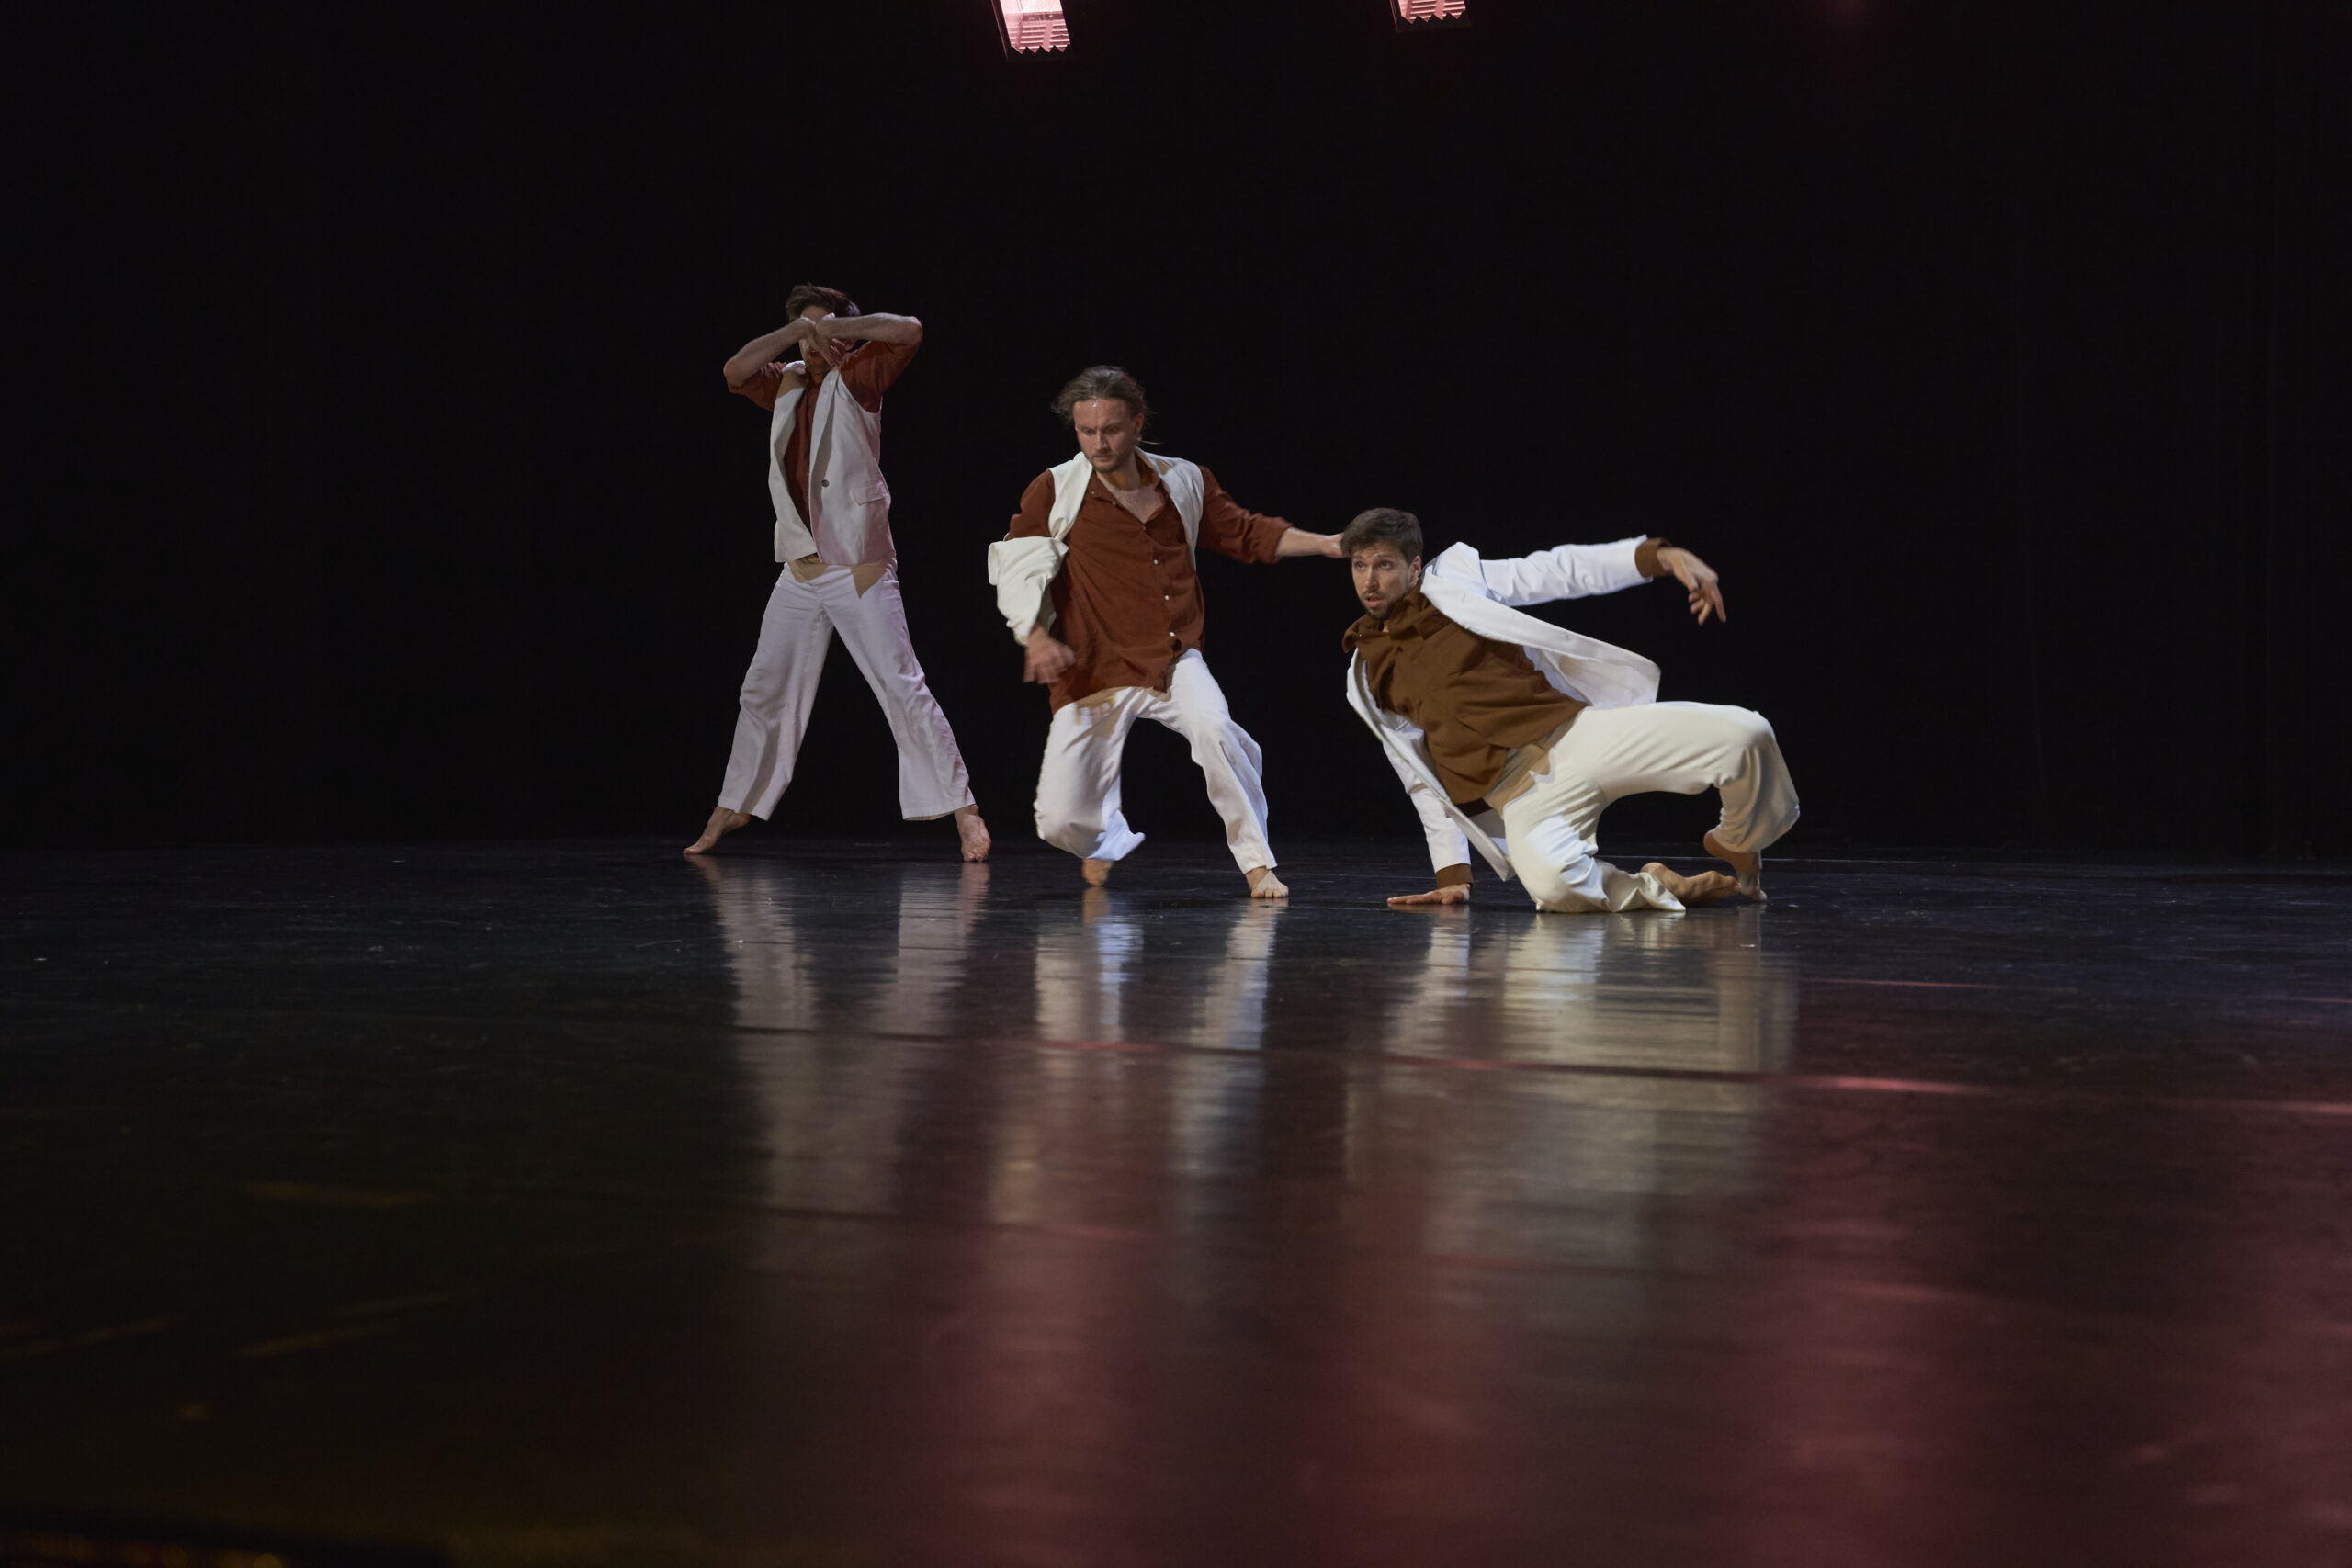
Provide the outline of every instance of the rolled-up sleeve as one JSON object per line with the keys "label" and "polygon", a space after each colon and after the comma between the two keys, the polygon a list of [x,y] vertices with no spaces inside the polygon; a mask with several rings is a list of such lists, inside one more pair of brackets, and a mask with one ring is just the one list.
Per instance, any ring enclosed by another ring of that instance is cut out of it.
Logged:
{"label": "rolled-up sleeve", "polygon": [[1279,558],[1280,541],[1292,526],[1283,519],[1248,512],[1232,500],[1209,470],[1202,469],[1204,493],[1198,545],[1231,558],[1251,563],[1270,563]]}
{"label": "rolled-up sleeve", "polygon": [[741,384],[729,383],[729,391],[748,399],[763,410],[772,412],[780,395],[786,367],[779,363],[772,363],[763,367],[750,378]]}
{"label": "rolled-up sleeve", "polygon": [[1047,536],[1049,520],[1056,487],[1052,473],[1043,473],[1036,477],[1023,493],[1019,508],[1009,527],[1006,539]]}
{"label": "rolled-up sleeve", "polygon": [[868,340],[839,368],[853,397],[870,412],[879,412],[885,393],[912,360],[919,345],[913,343],[900,344]]}

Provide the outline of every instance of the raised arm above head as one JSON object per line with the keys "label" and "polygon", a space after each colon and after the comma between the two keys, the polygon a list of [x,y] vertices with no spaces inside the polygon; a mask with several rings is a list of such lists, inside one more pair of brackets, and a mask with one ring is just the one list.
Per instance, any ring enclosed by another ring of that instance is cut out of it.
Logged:
{"label": "raised arm above head", "polygon": [[786,324],[747,344],[727,361],[725,371],[729,387],[741,389],[771,363],[787,357],[786,351],[804,344],[809,346],[802,355],[817,376],[844,360],[854,342],[865,341],[898,344],[919,344],[922,335],[922,322],[912,316],[863,313],[846,292],[828,287],[807,283],[795,286],[786,299]]}
{"label": "raised arm above head", "polygon": [[864,341],[900,344],[921,343],[923,333],[922,323],[916,316],[874,313],[851,316],[830,315],[810,320],[809,326],[820,343],[851,343]]}
{"label": "raised arm above head", "polygon": [[904,344],[921,343],[923,330],[918,317],[881,314],[847,317],[811,314],[795,319],[785,326],[745,344],[726,363],[724,372],[730,387],[741,387],[769,364],[790,356],[786,351],[803,344],[837,361],[858,341]]}
{"label": "raised arm above head", "polygon": [[786,351],[810,340],[812,323],[807,319],[796,319],[783,327],[750,341],[727,360],[722,371],[730,388],[741,388],[773,362],[799,357]]}

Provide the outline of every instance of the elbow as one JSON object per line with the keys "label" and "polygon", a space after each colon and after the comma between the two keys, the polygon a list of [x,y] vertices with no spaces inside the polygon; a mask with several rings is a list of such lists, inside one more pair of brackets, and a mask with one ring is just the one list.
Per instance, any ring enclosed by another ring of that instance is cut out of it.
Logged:
{"label": "elbow", "polygon": [[730,391],[738,389],[749,378],[751,372],[740,367],[737,361],[731,358],[722,366],[722,375]]}
{"label": "elbow", "polygon": [[907,335],[905,341],[910,344],[920,344],[923,337],[923,325],[918,317],[907,316],[902,318],[905,323]]}

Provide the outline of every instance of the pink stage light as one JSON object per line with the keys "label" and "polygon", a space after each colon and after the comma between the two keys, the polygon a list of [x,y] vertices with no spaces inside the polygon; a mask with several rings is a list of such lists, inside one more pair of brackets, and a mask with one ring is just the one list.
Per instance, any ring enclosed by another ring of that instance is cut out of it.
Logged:
{"label": "pink stage light", "polygon": [[1069,39],[1061,0],[995,0],[1005,43],[1010,53],[1029,53],[1068,50]]}
{"label": "pink stage light", "polygon": [[1426,30],[1434,28],[1466,25],[1468,21],[1468,0],[1389,0],[1393,19],[1399,32]]}

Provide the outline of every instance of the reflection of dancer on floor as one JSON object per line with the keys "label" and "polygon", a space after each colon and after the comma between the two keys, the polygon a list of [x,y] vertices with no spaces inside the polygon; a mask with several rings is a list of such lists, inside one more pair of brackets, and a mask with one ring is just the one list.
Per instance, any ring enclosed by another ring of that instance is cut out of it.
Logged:
{"label": "reflection of dancer on floor", "polygon": [[1033,480],[1006,539],[990,547],[989,576],[1012,634],[1025,646],[1024,679],[1050,686],[1053,712],[1035,807],[1040,838],[1082,858],[1085,880],[1099,886],[1117,862],[1143,841],[1120,810],[1120,767],[1126,736],[1136,719],[1149,717],[1185,737],[1254,898],[1285,897],[1268,842],[1260,748],[1231,718],[1222,692],[1201,655],[1204,612],[1192,553],[1196,544],[1240,560],[1264,563],[1287,556],[1340,554],[1337,536],[1310,534],[1238,507],[1206,469],[1186,461],[1137,451],[1149,413],[1141,386],[1117,367],[1096,367],[1072,379],[1052,405],[1073,426],[1080,455]]}
{"label": "reflection of dancer on floor", "polygon": [[787,296],[787,325],[745,344],[724,367],[729,388],[769,411],[769,487],[775,507],[775,558],[785,565],[763,615],[758,645],[741,689],[733,748],[717,807],[688,854],[701,854],[753,817],[769,818],[791,780],[831,637],[838,631],[881,705],[897,744],[901,815],[913,821],[954,815],[966,861],[985,860],[991,840],[977,810],[958,748],[912,649],[896,571],[888,490],[878,462],[882,397],[916,352],[923,328],[912,316],[865,315],[839,290],[801,284]]}
{"label": "reflection of dancer on floor", "polygon": [[[1503,877],[1519,876],[1539,909],[1577,912],[1681,908],[1742,894],[1761,900],[1761,852],[1794,825],[1799,807],[1770,724],[1749,709],[1656,700],[1657,667],[1639,656],[1556,627],[1510,607],[1607,592],[1671,573],[1683,583],[1697,619],[1725,618],[1717,575],[1696,557],[1655,537],[1560,548],[1492,562],[1457,543],[1423,568],[1421,527],[1411,513],[1383,508],[1361,513],[1341,535],[1364,615],[1349,631],[1348,701],[1373,729],[1421,817],[1438,881],[1434,891],[1388,900],[1395,907],[1466,902],[1473,845]],[[1638,792],[1697,793],[1718,790],[1723,816],[1702,844],[1733,870],[1686,877],[1656,862],[1631,874],[1598,858],[1597,820],[1612,801]]]}

